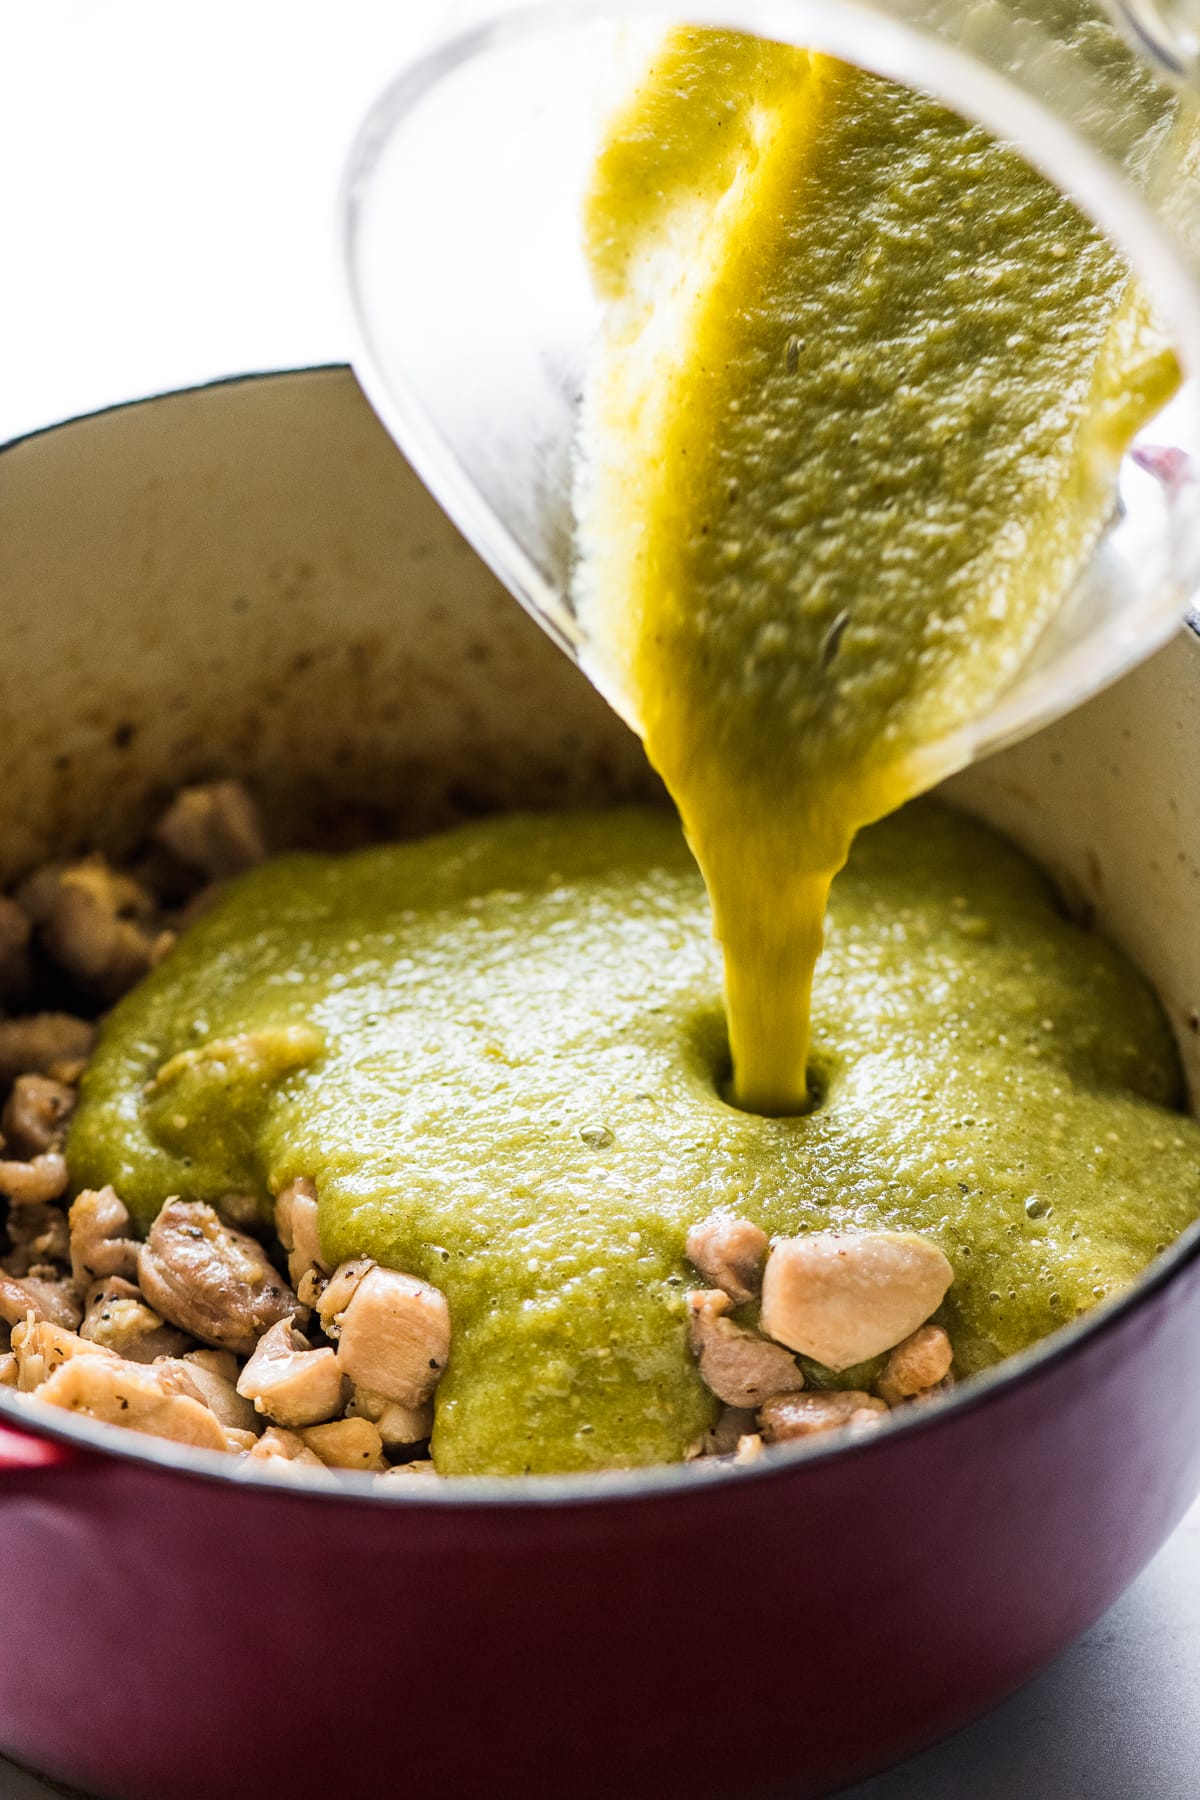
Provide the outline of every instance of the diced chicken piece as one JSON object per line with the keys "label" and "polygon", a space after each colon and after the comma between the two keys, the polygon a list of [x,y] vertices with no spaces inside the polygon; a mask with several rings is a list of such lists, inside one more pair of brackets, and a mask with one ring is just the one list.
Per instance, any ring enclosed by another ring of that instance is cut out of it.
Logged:
{"label": "diced chicken piece", "polygon": [[428,1439],[433,1428],[433,1411],[431,1403],[415,1408],[403,1405],[368,1390],[356,1389],[346,1409],[347,1416],[366,1418],[377,1427],[385,1448],[389,1450],[404,1448]]}
{"label": "diced chicken piece", "polygon": [[47,1321],[73,1331],[80,1321],[81,1309],[67,1285],[32,1276],[20,1280],[0,1270],[0,1319],[10,1326],[16,1326],[31,1315],[36,1322]]}
{"label": "diced chicken piece", "polygon": [[937,1309],[954,1279],[954,1270],[940,1248],[914,1233],[879,1231],[848,1232],[828,1231],[779,1241],[770,1251],[763,1280],[761,1324],[768,1336],[832,1369],[844,1369],[887,1351],[911,1334]]}
{"label": "diced chicken piece", "polygon": [[325,1292],[328,1285],[328,1277],[315,1269],[309,1269],[300,1278],[296,1286],[297,1297],[302,1307],[311,1311],[319,1310]]}
{"label": "diced chicken piece", "polygon": [[763,1440],[760,1434],[753,1432],[739,1438],[733,1463],[739,1467],[751,1466],[761,1458],[763,1451]]}
{"label": "diced chicken piece", "polygon": [[25,1319],[22,1324],[13,1326],[13,1354],[16,1359],[16,1383],[23,1393],[31,1393],[75,1355],[113,1355],[112,1350],[104,1350],[103,1345],[90,1345],[86,1339],[60,1325],[52,1325],[48,1319]]}
{"label": "diced chicken piece", "polygon": [[236,1384],[240,1369],[238,1359],[232,1352],[206,1347],[187,1351],[181,1359],[191,1367],[197,1367],[218,1378],[236,1390]]}
{"label": "diced chicken piece", "polygon": [[127,1360],[149,1364],[161,1357],[179,1356],[191,1342],[186,1335],[166,1323],[161,1316],[145,1304],[136,1286],[121,1277],[108,1277],[93,1284],[87,1293],[86,1310],[78,1332],[85,1340],[101,1344]]}
{"label": "diced chicken piece", "polygon": [[173,1391],[185,1393],[207,1405],[227,1431],[246,1433],[256,1442],[261,1424],[251,1403],[238,1393],[235,1382],[224,1373],[215,1371],[191,1355],[162,1357],[152,1365],[163,1385]]}
{"label": "diced chicken piece", "polygon": [[371,1269],[376,1266],[371,1258],[361,1257],[346,1261],[339,1265],[322,1290],[318,1304],[318,1313],[321,1326],[326,1335],[336,1341],[340,1333],[341,1319],[357,1287]]}
{"label": "diced chicken piece", "polygon": [[68,1183],[68,1169],[65,1157],[57,1150],[34,1156],[30,1161],[0,1159],[0,1192],[6,1195],[13,1206],[45,1204],[58,1199],[65,1193]]}
{"label": "diced chicken piece", "polygon": [[324,1469],[325,1465],[317,1454],[308,1448],[302,1439],[294,1433],[271,1426],[264,1431],[249,1453],[251,1459],[273,1462],[292,1463],[304,1466]]}
{"label": "diced chicken piece", "polygon": [[749,1302],[759,1293],[769,1241],[765,1232],[748,1220],[715,1215],[690,1229],[686,1242],[686,1254],[691,1262],[710,1285],[727,1293],[736,1304]]}
{"label": "diced chicken piece", "polygon": [[52,1322],[68,1329],[77,1330],[82,1318],[82,1307],[71,1283],[55,1275],[42,1275],[32,1272],[23,1278],[20,1285],[32,1298],[41,1315]]}
{"label": "diced chicken piece", "polygon": [[46,949],[62,966],[106,1000],[116,999],[146,973],[152,964],[157,933],[154,923],[155,903],[150,893],[131,877],[112,869],[101,856],[93,856],[73,865],[45,871],[21,889],[21,899],[39,926]]}
{"label": "diced chicken piece", "polygon": [[829,1390],[798,1395],[780,1396],[767,1402],[759,1411],[759,1426],[763,1441],[768,1444],[795,1440],[842,1428],[872,1426],[885,1416],[888,1410],[884,1402],[864,1392],[855,1390]]}
{"label": "diced chicken piece", "polygon": [[170,1199],[162,1208],[138,1257],[138,1278],[144,1297],[167,1320],[207,1344],[249,1356],[264,1331],[296,1311],[296,1297],[273,1268],[262,1246],[249,1236],[224,1226],[212,1206]]}
{"label": "diced chicken piece", "polygon": [[924,1325],[893,1349],[876,1384],[876,1392],[891,1407],[937,1387],[950,1372],[953,1356],[951,1340],[941,1326]]}
{"label": "diced chicken piece", "polygon": [[749,1409],[723,1406],[715,1423],[689,1446],[685,1459],[691,1461],[706,1457],[730,1456],[735,1452],[741,1438],[755,1429],[755,1413]]}
{"label": "diced chicken piece", "polygon": [[804,1377],[790,1353],[726,1316],[733,1308],[729,1296],[721,1290],[702,1290],[689,1294],[689,1340],[703,1382],[718,1399],[733,1407],[752,1411],[773,1395],[797,1392],[804,1387]]}
{"label": "diced chicken piece", "polygon": [[264,1333],[238,1379],[237,1392],[253,1403],[255,1410],[285,1428],[296,1429],[329,1421],[341,1412],[344,1402],[344,1378],[334,1351],[328,1347],[315,1350],[289,1320],[282,1320]]}
{"label": "diced chicken piece", "polygon": [[15,1353],[10,1350],[0,1354],[0,1387],[18,1387],[19,1369]]}
{"label": "diced chicken piece", "polygon": [[32,921],[17,901],[6,896],[0,896],[0,993],[7,997],[25,994],[30,983],[31,969],[29,949],[32,932]]}
{"label": "diced chicken piece", "polygon": [[17,1078],[0,1117],[0,1128],[8,1148],[17,1158],[28,1159],[60,1147],[67,1123],[75,1106],[76,1096],[74,1088],[46,1076],[25,1073]]}
{"label": "diced chicken piece", "polygon": [[80,1291],[85,1292],[95,1280],[116,1277],[130,1281],[136,1279],[139,1244],[132,1238],[132,1223],[127,1209],[110,1185],[100,1190],[83,1190],[72,1203],[69,1212],[70,1256],[73,1278]]}
{"label": "diced chicken piece", "polygon": [[4,1259],[3,1268],[20,1279],[41,1265],[66,1263],[69,1257],[69,1241],[67,1217],[60,1207],[45,1205],[27,1205],[9,1210],[8,1233],[12,1249]]}
{"label": "diced chicken piece", "polygon": [[368,1421],[360,1418],[344,1418],[305,1429],[300,1434],[305,1445],[328,1467],[365,1472],[378,1472],[386,1468],[380,1435],[376,1427]]}
{"label": "diced chicken piece", "polygon": [[19,1388],[26,1393],[37,1389],[66,1362],[77,1356],[91,1356],[116,1360],[111,1352],[82,1338],[72,1331],[46,1321],[26,1321],[14,1326],[12,1333],[12,1350],[17,1364]]}
{"label": "diced chicken piece", "polygon": [[153,1368],[112,1358],[77,1356],[66,1362],[37,1389],[39,1400],[83,1416],[194,1447],[224,1452],[228,1449],[224,1429],[212,1411],[193,1396],[175,1391],[160,1379]]}
{"label": "diced chicken piece", "polygon": [[66,1066],[81,1064],[90,1056],[97,1032],[94,1025],[66,1013],[46,1012],[0,1021],[0,1086],[8,1086],[22,1073],[37,1073],[63,1080]]}
{"label": "diced chicken piece", "polygon": [[313,1274],[326,1275],[330,1272],[321,1257],[318,1223],[318,1204],[315,1184],[308,1177],[301,1177],[282,1189],[275,1201],[274,1213],[277,1236],[288,1256],[289,1276],[297,1291],[305,1277]]}
{"label": "diced chicken piece", "polygon": [[235,875],[259,863],[266,854],[256,807],[241,782],[229,779],[180,790],[154,829],[156,838],[182,862],[213,879]]}
{"label": "diced chicken piece", "polygon": [[[450,1325],[448,1305],[441,1291],[406,1274],[373,1264],[360,1273],[356,1264],[339,1267],[322,1297],[321,1318],[327,1333],[336,1340],[339,1366],[354,1384],[407,1407],[420,1408],[431,1396],[449,1359]],[[335,1305],[346,1288],[350,1290],[343,1306]]]}

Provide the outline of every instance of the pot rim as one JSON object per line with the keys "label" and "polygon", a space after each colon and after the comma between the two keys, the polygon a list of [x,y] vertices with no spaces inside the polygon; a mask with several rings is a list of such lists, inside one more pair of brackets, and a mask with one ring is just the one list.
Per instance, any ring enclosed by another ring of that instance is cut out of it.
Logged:
{"label": "pot rim", "polygon": [[[325,1501],[511,1512],[547,1508],[575,1510],[608,1503],[702,1499],[716,1483],[756,1484],[789,1480],[809,1468],[852,1457],[862,1461],[885,1454],[893,1442],[943,1430],[968,1413],[979,1412],[1006,1398],[1013,1389],[1044,1379],[1151,1303],[1200,1257],[1199,1217],[1120,1294],[933,1402],[894,1413],[867,1436],[846,1441],[844,1434],[768,1449],[756,1464],[736,1468],[714,1459],[594,1473],[394,1480],[342,1471],[296,1469],[286,1482],[265,1468],[251,1469],[224,1454],[193,1449],[98,1422],[48,1416],[54,1409],[32,1407],[12,1390],[0,1387],[0,1424],[22,1435],[91,1453],[85,1460],[114,1459],[285,1502]],[[348,363],[331,362],[238,373],[118,402],[41,426],[0,444],[0,457],[68,427],[215,390],[313,376],[355,374]],[[1182,621],[1200,655],[1200,613],[1192,611]]]}

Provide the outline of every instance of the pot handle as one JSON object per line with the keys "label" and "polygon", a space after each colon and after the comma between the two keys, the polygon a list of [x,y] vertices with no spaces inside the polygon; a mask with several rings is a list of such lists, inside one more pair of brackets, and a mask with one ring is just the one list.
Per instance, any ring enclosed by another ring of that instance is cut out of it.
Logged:
{"label": "pot handle", "polygon": [[77,1460],[75,1453],[69,1447],[50,1440],[28,1434],[4,1425],[0,1425],[0,1482],[6,1474],[69,1466]]}

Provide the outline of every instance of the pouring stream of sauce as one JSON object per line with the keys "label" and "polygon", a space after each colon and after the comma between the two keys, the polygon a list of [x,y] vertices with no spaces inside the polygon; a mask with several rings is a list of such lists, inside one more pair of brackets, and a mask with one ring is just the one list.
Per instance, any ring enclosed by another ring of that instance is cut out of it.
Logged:
{"label": "pouring stream of sauce", "polygon": [[1103,530],[1124,448],[1177,382],[1177,371],[1116,251],[1075,206],[1018,156],[934,101],[830,59],[734,33],[674,31],[611,128],[597,164],[585,222],[595,283],[607,304],[605,335],[587,393],[577,504],[581,553],[576,598],[591,648],[590,673],[639,724],[649,754],[675,799],[706,881],[724,961],[734,1100],[746,1110],[780,1116],[806,1109],[810,995],[829,889],[857,831],[947,774],[946,737],[991,707],[1020,670]]}

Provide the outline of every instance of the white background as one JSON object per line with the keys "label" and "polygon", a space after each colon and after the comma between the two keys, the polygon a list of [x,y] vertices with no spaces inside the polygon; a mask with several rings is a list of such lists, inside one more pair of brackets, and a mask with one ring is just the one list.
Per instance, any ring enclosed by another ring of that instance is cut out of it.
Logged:
{"label": "white background", "polygon": [[[403,55],[445,22],[484,10],[480,0],[204,0],[0,0],[0,440],[115,401],[236,372],[345,359],[349,342],[334,251],[334,210],[341,162],[357,121]],[[1200,1796],[1200,1509],[1129,1597],[1062,1662],[1009,1705],[942,1748],[859,1791],[859,1800],[1193,1800]],[[30,1800],[43,1786],[0,1766],[0,1800]]]}

